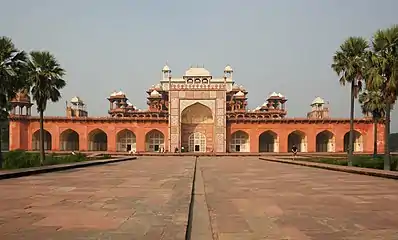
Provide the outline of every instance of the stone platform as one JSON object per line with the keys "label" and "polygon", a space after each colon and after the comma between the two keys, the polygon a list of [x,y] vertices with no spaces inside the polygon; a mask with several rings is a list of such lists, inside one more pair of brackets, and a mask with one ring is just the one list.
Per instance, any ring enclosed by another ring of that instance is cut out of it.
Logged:
{"label": "stone platform", "polygon": [[[5,180],[0,180],[0,240],[11,239],[130,239],[185,239],[187,233],[193,239],[318,239],[322,240],[333,239],[361,240],[374,239],[398,239],[398,181],[307,167],[262,161],[255,157],[199,157],[195,168],[195,157],[152,157],[146,156],[134,161]],[[194,175],[195,179],[193,199],[191,197]]]}

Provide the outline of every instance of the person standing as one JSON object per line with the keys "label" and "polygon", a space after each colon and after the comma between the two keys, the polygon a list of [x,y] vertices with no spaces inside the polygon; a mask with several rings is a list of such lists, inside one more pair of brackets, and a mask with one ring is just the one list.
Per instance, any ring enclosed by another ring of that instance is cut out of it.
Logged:
{"label": "person standing", "polygon": [[293,160],[294,160],[297,154],[298,150],[298,149],[295,144],[293,144],[292,149],[291,148],[293,155]]}

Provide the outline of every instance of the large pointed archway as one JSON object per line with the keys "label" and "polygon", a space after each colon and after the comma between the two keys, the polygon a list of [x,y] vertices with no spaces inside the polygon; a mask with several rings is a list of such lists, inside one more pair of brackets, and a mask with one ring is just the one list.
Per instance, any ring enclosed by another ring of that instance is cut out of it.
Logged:
{"label": "large pointed archway", "polygon": [[296,131],[291,132],[288,136],[288,151],[292,151],[291,150],[294,144],[297,148],[299,153],[300,152],[307,152],[307,137],[304,132],[296,130]]}
{"label": "large pointed archway", "polygon": [[[363,150],[363,137],[361,133],[355,130],[354,131],[354,142],[353,146],[354,148],[354,152],[362,152]],[[347,152],[348,152],[349,144],[349,130],[344,136],[344,151]]]}
{"label": "large pointed archway", "polygon": [[60,136],[60,150],[63,151],[78,151],[79,149],[79,134],[75,131],[71,129],[66,129],[68,130],[63,131]]}
{"label": "large pointed archway", "polygon": [[316,139],[316,152],[335,152],[335,137],[333,133],[327,130],[325,130],[317,134]]}
{"label": "large pointed archway", "polygon": [[213,150],[213,138],[214,120],[212,110],[207,106],[199,102],[197,102],[189,106],[184,109],[181,114],[181,147],[183,147],[189,151],[194,151],[191,145],[192,137],[196,138],[200,137],[202,143],[204,142],[206,146],[201,147],[201,151],[205,151],[205,152]]}
{"label": "large pointed archway", "polygon": [[91,131],[88,136],[88,150],[91,151],[107,151],[107,146],[108,142],[107,135],[103,130],[99,129],[94,129],[96,130]]}
{"label": "large pointed archway", "polygon": [[127,151],[136,151],[136,135],[131,131],[126,129],[121,131],[117,134],[116,144],[117,146],[116,147],[117,151],[122,151],[120,152]]}
{"label": "large pointed archway", "polygon": [[264,132],[259,136],[259,152],[279,152],[279,140],[278,135],[274,132],[269,130]]}
{"label": "large pointed archway", "polygon": [[[36,131],[35,131],[33,135],[32,136],[32,150],[40,150],[40,129]],[[52,150],[52,135],[46,130],[44,130],[44,150]]]}
{"label": "large pointed archway", "polygon": [[242,131],[235,131],[231,136],[230,148],[230,152],[250,152],[250,141],[249,136],[246,132]]}
{"label": "large pointed archway", "polygon": [[164,144],[164,134],[158,130],[154,129],[147,133],[146,136],[145,140],[146,150],[148,152],[159,152],[160,150],[161,149],[165,147]]}

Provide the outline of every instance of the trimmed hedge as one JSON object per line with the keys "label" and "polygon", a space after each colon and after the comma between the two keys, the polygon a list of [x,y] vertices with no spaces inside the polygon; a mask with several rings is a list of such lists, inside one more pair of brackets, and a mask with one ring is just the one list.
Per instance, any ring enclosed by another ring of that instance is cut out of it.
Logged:
{"label": "trimmed hedge", "polygon": [[[14,169],[34,167],[40,167],[40,154],[38,153],[27,152],[22,150],[18,150],[14,151],[3,153],[3,160],[2,169]],[[65,164],[70,163],[80,162],[89,160],[84,154],[78,153],[75,155],[58,155],[51,153],[52,154],[47,154],[44,163],[45,166],[48,165]]]}
{"label": "trimmed hedge", "polygon": [[[383,155],[380,155],[376,157],[363,155],[361,156],[354,156],[353,159],[353,166],[358,167],[366,168],[379,169],[384,169],[384,162]],[[339,159],[323,157],[318,157],[316,158],[305,158],[299,159],[305,161],[322,163],[329,164],[345,166],[349,165],[347,159]],[[391,170],[395,170],[398,163],[398,157],[392,156],[391,157]]]}

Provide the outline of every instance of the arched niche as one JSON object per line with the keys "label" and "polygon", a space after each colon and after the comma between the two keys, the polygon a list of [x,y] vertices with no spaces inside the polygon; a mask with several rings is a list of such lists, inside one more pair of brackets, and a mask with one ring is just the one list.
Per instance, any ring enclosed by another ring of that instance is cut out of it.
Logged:
{"label": "arched niche", "polygon": [[[353,142],[354,152],[362,152],[363,150],[363,137],[361,133],[355,130],[354,131],[354,138]],[[344,136],[344,151],[347,152],[349,147],[349,130]]]}
{"label": "arched niche", "polygon": [[117,133],[116,140],[117,148],[116,146],[117,151],[122,151],[120,152],[127,151],[136,151],[136,136],[132,131],[125,129]]}
{"label": "arched niche", "polygon": [[[40,150],[40,129],[36,131],[35,131],[32,136],[32,150]],[[48,131],[44,129],[44,150],[52,150],[52,135]]]}
{"label": "arched niche", "polygon": [[71,129],[67,129],[60,134],[60,150],[63,151],[78,151],[79,149],[79,134],[75,131]]}
{"label": "arched niche", "polygon": [[236,131],[231,135],[230,148],[230,152],[250,152],[250,141],[249,134],[243,131]]}
{"label": "arched niche", "polygon": [[335,137],[333,133],[327,130],[325,130],[317,134],[316,139],[316,152],[335,152]]}
{"label": "arched niche", "polygon": [[292,132],[288,135],[288,151],[292,151],[291,150],[294,144],[298,149],[298,152],[307,152],[307,137],[305,133],[297,130]]}
{"label": "arched niche", "polygon": [[161,148],[164,148],[164,134],[160,131],[155,129],[150,131],[146,134],[145,141],[146,147],[146,151],[148,152],[159,152]]}
{"label": "arched niche", "polygon": [[95,129],[90,132],[88,136],[88,150],[91,151],[107,151],[107,147],[108,139],[107,135],[103,130],[99,129]]}
{"label": "arched niche", "polygon": [[279,152],[279,140],[278,136],[275,132],[268,130],[259,135],[259,152]]}

